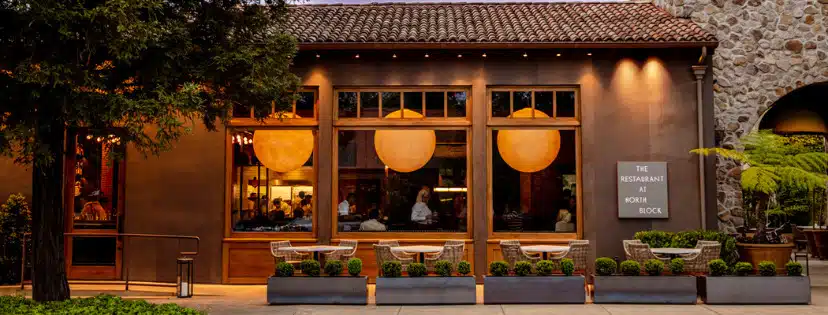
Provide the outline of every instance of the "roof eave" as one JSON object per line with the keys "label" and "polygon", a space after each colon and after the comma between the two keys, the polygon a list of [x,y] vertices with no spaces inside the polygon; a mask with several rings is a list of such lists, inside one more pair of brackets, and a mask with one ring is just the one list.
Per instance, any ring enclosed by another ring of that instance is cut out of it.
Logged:
{"label": "roof eave", "polygon": [[402,42],[398,43],[388,42],[329,42],[299,43],[300,50],[399,50],[432,49],[464,49],[468,50],[487,49],[576,49],[619,48],[631,49],[640,48],[697,48],[702,47],[715,48],[719,45],[717,41],[665,41],[661,42],[647,41],[624,41],[622,42],[542,42],[537,43],[515,42],[484,43],[478,42]]}

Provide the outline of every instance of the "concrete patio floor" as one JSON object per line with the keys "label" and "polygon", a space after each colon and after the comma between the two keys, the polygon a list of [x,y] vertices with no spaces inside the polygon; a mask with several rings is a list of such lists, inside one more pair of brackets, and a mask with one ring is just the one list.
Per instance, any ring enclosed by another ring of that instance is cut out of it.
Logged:
{"label": "concrete patio floor", "polygon": [[[478,286],[478,304],[463,306],[379,306],[373,305],[373,286],[369,286],[369,306],[311,306],[307,305],[285,306],[269,306],[265,302],[266,288],[262,285],[222,285],[200,284],[195,286],[195,297],[188,299],[179,299],[172,297],[174,289],[166,287],[143,286],[131,284],[130,291],[123,291],[123,285],[87,285],[75,284],[71,285],[72,295],[79,297],[93,296],[104,293],[116,295],[129,299],[145,299],[153,303],[173,303],[206,311],[210,314],[293,314],[297,315],[324,314],[338,315],[365,314],[399,315],[408,314],[497,315],[527,315],[531,314],[568,315],[625,315],[648,314],[709,315],[777,315],[800,314],[805,315],[828,314],[828,261],[811,261],[812,305],[782,306],[716,306],[700,304],[694,305],[602,305],[596,304],[574,305],[482,305],[482,286]],[[0,287],[0,294],[30,294],[30,288],[23,292],[19,291],[19,287]]]}

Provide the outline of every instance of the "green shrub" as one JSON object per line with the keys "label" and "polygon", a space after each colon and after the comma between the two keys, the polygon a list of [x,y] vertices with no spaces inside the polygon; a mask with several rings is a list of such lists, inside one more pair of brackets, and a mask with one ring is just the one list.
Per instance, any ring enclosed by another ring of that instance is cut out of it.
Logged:
{"label": "green shrub", "polygon": [[316,277],[320,275],[320,264],[318,261],[314,260],[303,260],[300,264],[300,268],[302,272],[303,273],[308,276],[312,277]]}
{"label": "green shrub", "polygon": [[538,275],[543,276],[548,276],[552,274],[554,272],[555,266],[554,262],[553,262],[549,260],[541,260],[543,261],[539,261],[536,265],[536,270]]}
{"label": "green shrub", "polygon": [[279,277],[289,277],[293,276],[295,271],[293,265],[289,263],[285,262],[281,262],[277,264],[276,269],[276,275]]}
{"label": "green shrub", "polygon": [[726,263],[721,259],[716,259],[709,262],[708,263],[709,274],[712,276],[722,276],[726,275],[728,271],[728,267]]}
{"label": "green shrub", "polygon": [[620,266],[621,273],[626,276],[636,276],[640,275],[641,271],[641,267],[639,263],[637,261],[631,260],[626,260],[621,263]]}
{"label": "green shrub", "polygon": [[785,265],[788,277],[789,276],[802,276],[803,267],[802,266],[799,262],[792,261],[790,262],[789,262]]}
{"label": "green shrub", "polygon": [[361,259],[357,258],[351,258],[348,262],[347,267],[348,269],[348,273],[352,276],[356,277],[359,276],[362,270],[362,263]]}
{"label": "green shrub", "polygon": [[738,276],[745,276],[749,275],[753,273],[753,267],[751,263],[747,262],[739,262],[734,265],[733,270],[734,270],[734,274]]}
{"label": "green shrub", "polygon": [[671,242],[672,244],[673,233],[661,231],[642,231],[634,233],[634,239],[640,240],[643,243],[650,245],[651,248],[657,248],[670,247]]}
{"label": "green shrub", "polygon": [[171,303],[165,304],[153,304],[143,300],[130,299],[126,300],[110,295],[101,295],[91,298],[76,298],[64,301],[40,303],[20,296],[0,296],[0,314],[142,314],[165,315],[193,315],[205,313],[189,308],[182,307]]}
{"label": "green shrub", "polygon": [[329,276],[338,276],[342,273],[343,269],[343,266],[341,261],[337,260],[328,260],[325,265],[324,269],[325,273]]}
{"label": "green shrub", "polygon": [[775,276],[776,274],[776,264],[770,261],[763,261],[758,264],[758,271],[761,276]]}
{"label": "green shrub", "polygon": [[410,265],[409,263],[407,270],[409,277],[422,277],[426,275],[427,274],[427,270],[426,266],[422,263],[411,263]]}
{"label": "green shrub", "polygon": [[683,273],[684,271],[685,261],[681,258],[675,258],[670,261],[670,270],[673,275],[679,275]]}
{"label": "green shrub", "polygon": [[[31,233],[31,211],[22,194],[12,194],[8,198],[0,207],[0,285],[18,283],[20,279],[20,268],[22,253],[22,236],[26,233]],[[31,237],[26,237],[26,244],[27,252],[30,253],[32,248]]]}
{"label": "green shrub", "polygon": [[564,275],[569,276],[571,276],[574,272],[575,268],[573,260],[568,258],[564,258],[563,260],[562,258],[560,265],[561,271]]}
{"label": "green shrub", "polygon": [[602,276],[608,276],[613,274],[617,271],[618,267],[617,263],[611,258],[606,257],[602,257],[595,260],[595,271],[597,275]]}
{"label": "green shrub", "polygon": [[471,266],[469,262],[465,261],[460,261],[457,266],[457,272],[462,275],[466,276],[471,273]]}
{"label": "green shrub", "polygon": [[661,260],[657,259],[650,259],[645,262],[644,268],[647,273],[651,276],[658,276],[662,275],[664,268],[664,264]]}
{"label": "green shrub", "polygon": [[507,276],[508,274],[509,266],[507,262],[503,261],[495,261],[491,263],[490,264],[489,269],[489,273],[493,276]]}
{"label": "green shrub", "polygon": [[400,277],[402,273],[402,267],[401,262],[397,261],[386,261],[381,265],[382,273],[383,277],[393,278]]}
{"label": "green shrub", "polygon": [[515,263],[515,274],[518,276],[526,276],[532,273],[532,266],[530,262],[526,261],[520,261]]}
{"label": "green shrub", "polygon": [[440,260],[435,263],[435,267],[434,267],[436,275],[443,277],[448,277],[452,276],[452,273],[454,268],[453,264],[449,261],[445,260]]}

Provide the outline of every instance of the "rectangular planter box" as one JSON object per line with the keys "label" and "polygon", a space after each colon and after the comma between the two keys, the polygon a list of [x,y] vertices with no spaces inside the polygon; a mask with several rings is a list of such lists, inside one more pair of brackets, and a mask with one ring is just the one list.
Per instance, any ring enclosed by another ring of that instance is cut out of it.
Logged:
{"label": "rectangular planter box", "polygon": [[594,283],[594,303],[617,303],[640,304],[697,304],[697,284],[696,277],[690,276],[595,276]]}
{"label": "rectangular planter box", "polygon": [[733,276],[723,277],[704,277],[705,295],[702,299],[708,304],[810,304],[811,298],[810,282],[809,277],[800,277],[778,276],[772,277],[750,276],[741,277]]}
{"label": "rectangular planter box", "polygon": [[419,277],[415,278],[405,277],[395,278],[377,277],[376,282],[376,305],[426,305],[449,304],[476,304],[476,285],[474,277]]}
{"label": "rectangular planter box", "polygon": [[351,277],[341,276],[339,277],[271,277],[268,279],[267,292],[267,300],[269,304],[336,304],[367,305],[367,277]]}
{"label": "rectangular planter box", "polygon": [[496,277],[486,276],[484,280],[484,304],[585,304],[585,280],[583,276],[538,276],[516,277]]}

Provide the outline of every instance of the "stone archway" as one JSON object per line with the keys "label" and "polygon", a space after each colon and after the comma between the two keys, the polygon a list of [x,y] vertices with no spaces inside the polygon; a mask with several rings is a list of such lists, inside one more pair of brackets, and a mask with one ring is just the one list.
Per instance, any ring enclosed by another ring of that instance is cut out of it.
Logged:
{"label": "stone archway", "polygon": [[[780,96],[757,117],[752,127],[744,131],[740,128],[730,134],[737,137],[742,136],[743,132],[769,129],[781,134],[820,134],[828,137],[828,81],[806,85],[798,84],[796,88],[779,89],[776,94]],[[731,233],[744,224],[742,208],[742,196],[739,182],[740,166],[730,161],[720,160],[718,166],[718,177],[719,229]],[[732,147],[739,146],[738,141],[730,138],[727,145]]]}

